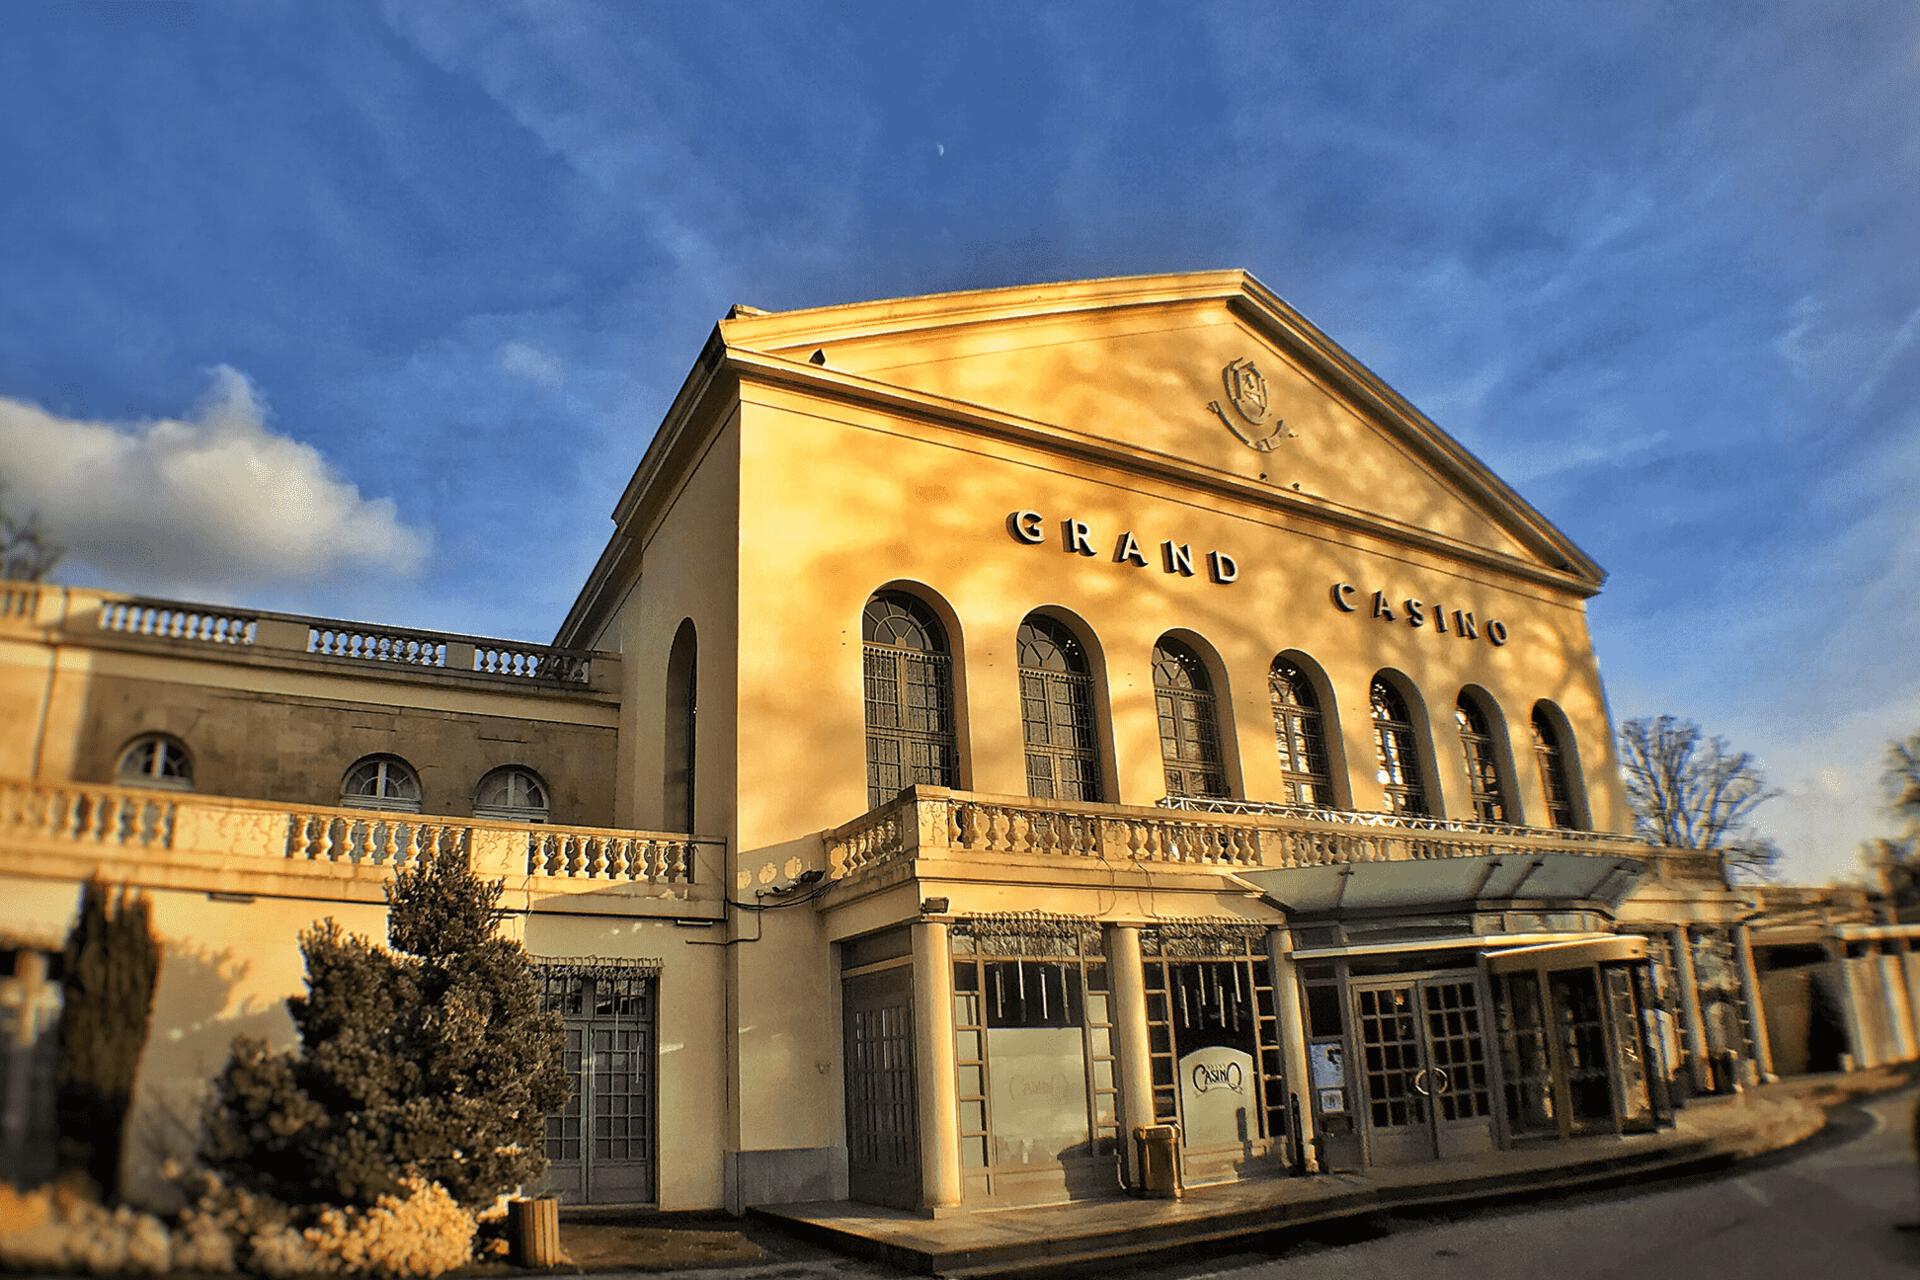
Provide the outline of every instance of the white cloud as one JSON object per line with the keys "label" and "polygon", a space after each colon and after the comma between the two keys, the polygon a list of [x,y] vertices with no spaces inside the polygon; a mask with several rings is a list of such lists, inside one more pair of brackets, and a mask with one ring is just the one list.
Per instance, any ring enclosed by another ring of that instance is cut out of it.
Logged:
{"label": "white cloud", "polygon": [[322,578],[354,568],[410,576],[425,562],[430,540],[425,530],[402,523],[392,499],[367,499],[316,449],[269,428],[266,407],[245,375],[223,364],[214,370],[209,395],[191,417],[115,423],[64,417],[24,401],[0,396],[0,477],[10,509],[39,512],[48,535],[68,549],[68,564],[140,591],[223,595],[233,588]]}
{"label": "white cloud", "polygon": [[547,387],[557,388],[566,381],[566,368],[559,358],[525,341],[511,340],[501,344],[497,357],[500,370],[513,376]]}

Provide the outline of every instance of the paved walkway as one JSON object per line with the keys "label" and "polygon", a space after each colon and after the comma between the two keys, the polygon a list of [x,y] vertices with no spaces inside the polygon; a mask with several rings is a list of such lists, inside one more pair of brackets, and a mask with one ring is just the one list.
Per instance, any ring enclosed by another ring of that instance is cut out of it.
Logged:
{"label": "paved walkway", "polygon": [[1123,1198],[975,1212],[939,1219],[843,1201],[762,1208],[754,1212],[820,1244],[917,1272],[950,1275],[1039,1268],[1282,1230],[1396,1207],[1532,1197],[1547,1192],[1625,1183],[1709,1168],[1798,1143],[1821,1129],[1828,1105],[1897,1087],[1908,1077],[1891,1068],[1842,1077],[1813,1077],[1750,1091],[1739,1098],[1696,1099],[1679,1113],[1678,1127],[1655,1134],[1579,1139],[1430,1165],[1301,1178],[1262,1178],[1193,1189],[1179,1202]]}

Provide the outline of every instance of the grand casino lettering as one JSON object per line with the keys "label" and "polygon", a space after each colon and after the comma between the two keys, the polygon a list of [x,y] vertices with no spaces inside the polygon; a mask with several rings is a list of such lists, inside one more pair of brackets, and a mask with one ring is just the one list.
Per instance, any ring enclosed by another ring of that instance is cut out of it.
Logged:
{"label": "grand casino lettering", "polygon": [[1477,640],[1483,635],[1495,647],[1505,645],[1510,637],[1504,621],[1496,619],[1476,620],[1474,610],[1449,608],[1446,604],[1398,596],[1386,590],[1374,590],[1368,603],[1355,583],[1335,582],[1331,589],[1332,603],[1343,612],[1356,613],[1365,610],[1371,618],[1388,623],[1404,622],[1414,628],[1432,627],[1435,632],[1471,641]]}

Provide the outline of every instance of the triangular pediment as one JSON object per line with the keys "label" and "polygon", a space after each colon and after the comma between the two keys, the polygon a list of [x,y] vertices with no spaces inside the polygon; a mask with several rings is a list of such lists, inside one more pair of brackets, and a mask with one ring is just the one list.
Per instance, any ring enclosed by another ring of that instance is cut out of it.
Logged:
{"label": "triangular pediment", "polygon": [[1039,423],[1071,436],[1104,442],[1271,491],[1277,500],[1376,521],[1563,574],[1597,590],[1604,574],[1577,547],[1460,445],[1246,272],[1226,271],[992,290],[778,313],[737,312],[721,325],[727,346],[997,414]]}

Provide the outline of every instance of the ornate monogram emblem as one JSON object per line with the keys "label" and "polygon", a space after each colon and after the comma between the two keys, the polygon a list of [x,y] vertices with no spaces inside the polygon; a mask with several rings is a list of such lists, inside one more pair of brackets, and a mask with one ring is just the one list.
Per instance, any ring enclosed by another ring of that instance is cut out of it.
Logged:
{"label": "ornate monogram emblem", "polygon": [[1260,424],[1265,418],[1269,408],[1266,380],[1251,360],[1236,359],[1223,368],[1223,380],[1228,398],[1241,415],[1251,424]]}
{"label": "ornate monogram emblem", "polygon": [[1227,399],[1235,411],[1231,415],[1218,401],[1210,402],[1208,407],[1242,443],[1258,451],[1270,451],[1289,434],[1284,421],[1275,417],[1270,428],[1257,433],[1248,430],[1246,426],[1259,427],[1268,419],[1271,407],[1266,379],[1250,359],[1235,359],[1223,368],[1222,377]]}

